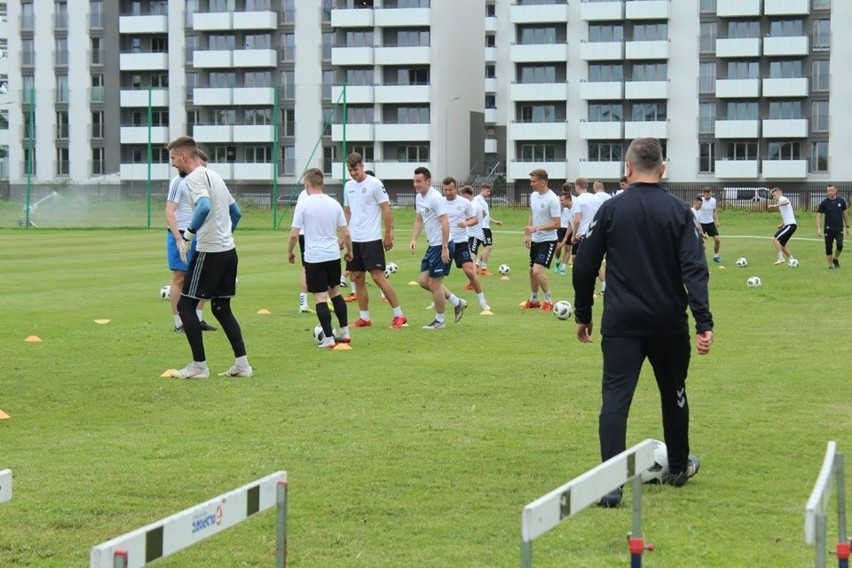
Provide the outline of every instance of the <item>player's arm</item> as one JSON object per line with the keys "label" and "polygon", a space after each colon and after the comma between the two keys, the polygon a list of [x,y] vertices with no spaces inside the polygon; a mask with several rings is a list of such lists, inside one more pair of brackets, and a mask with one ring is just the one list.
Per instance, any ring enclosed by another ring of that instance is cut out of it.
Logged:
{"label": "player's arm", "polygon": [[294,226],[291,229],[288,240],[287,251],[288,262],[294,265],[295,261],[295,256],[294,249],[296,245],[301,227]]}
{"label": "player's arm", "polygon": [[844,209],[842,213],[842,217],[844,225],[844,229],[847,234],[848,234],[849,230],[849,220],[848,213],[847,209]]}
{"label": "player's arm", "polygon": [[344,216],[348,225],[350,223],[351,219],[351,211],[350,207],[348,205],[344,206]]}
{"label": "player's arm", "polygon": [[353,257],[352,252],[352,245],[351,236],[347,225],[343,225],[339,227],[339,242],[342,243],[342,248],[345,248],[344,259],[347,261],[351,261]]}
{"label": "player's arm", "polygon": [[423,220],[421,214],[418,212],[416,215],[414,223],[412,233],[412,237],[409,246],[410,251],[413,254],[416,247],[416,242],[422,230],[423,226]]}
{"label": "player's arm", "polygon": [[394,232],[392,211],[389,202],[380,203],[380,207],[383,219],[384,229],[384,235],[383,244],[386,251],[391,250],[393,246]]}
{"label": "player's arm", "polygon": [[441,258],[444,263],[449,263],[450,258],[448,245],[450,232],[448,218],[445,212],[437,217],[441,224],[442,248]]}
{"label": "player's arm", "polygon": [[234,200],[229,206],[229,214],[231,221],[231,232],[235,231],[240,220],[242,215],[241,210],[237,203]]}
{"label": "player's arm", "polygon": [[717,227],[721,225],[720,224],[718,214],[718,208],[714,206],[713,211],[713,216],[714,222]]}
{"label": "player's arm", "polygon": [[[818,236],[822,236],[822,229],[823,225],[822,223],[823,215],[821,211],[818,211],[816,215],[816,232]],[[847,225],[847,223],[845,223],[845,218],[844,220],[844,224]]]}
{"label": "player's arm", "polygon": [[177,207],[177,203],[173,201],[166,201],[165,218],[166,218],[168,227],[174,238],[175,242],[179,242],[181,238],[182,238],[176,221],[175,212]]}
{"label": "player's arm", "polygon": [[574,213],[574,219],[572,225],[572,235],[573,235],[572,239],[575,244],[579,241],[579,230],[581,222],[582,217],[580,212]]}
{"label": "player's arm", "polygon": [[[492,222],[498,226],[502,226],[502,221],[495,219],[492,215],[491,217],[491,222]],[[490,216],[490,212],[489,210],[489,214]]]}

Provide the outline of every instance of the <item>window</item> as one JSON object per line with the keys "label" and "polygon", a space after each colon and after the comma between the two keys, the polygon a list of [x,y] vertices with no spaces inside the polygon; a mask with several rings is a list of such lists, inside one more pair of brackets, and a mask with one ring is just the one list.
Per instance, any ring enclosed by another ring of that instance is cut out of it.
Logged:
{"label": "window", "polygon": [[[270,49],[272,45],[272,36],[269,34],[247,34],[245,37],[245,49]],[[293,48],[295,48],[295,42],[293,42]],[[286,33],[281,35],[287,35]]]}
{"label": "window", "polygon": [[496,66],[492,64],[490,64],[485,66],[485,77],[488,78],[496,78]]}
{"label": "window", "polygon": [[519,26],[519,42],[521,45],[544,44],[553,44],[557,43],[557,31],[555,26]]}
{"label": "window", "polygon": [[58,111],[56,114],[56,139],[67,139],[69,135],[69,119],[67,111]]}
{"label": "window", "polygon": [[744,61],[729,61],[727,65],[727,80],[736,80],[755,79],[759,78],[759,66],[758,62]]}
{"label": "window", "polygon": [[755,20],[756,21],[729,21],[727,31],[729,39],[760,38],[760,22]]}
{"label": "window", "polygon": [[90,29],[103,29],[103,4],[102,0],[91,0],[90,5],[90,12],[89,23]]}
{"label": "window", "polygon": [[496,95],[491,94],[487,94],[486,96],[485,94],[485,108],[488,109],[495,109],[497,108],[496,103]]}
{"label": "window", "polygon": [[69,103],[69,92],[68,75],[56,75],[56,96],[55,103]]}
{"label": "window", "polygon": [[66,147],[62,148],[57,148],[57,164],[56,175],[69,175],[70,171],[70,160],[69,149]]}
{"label": "window", "polygon": [[104,54],[102,46],[102,38],[97,37],[93,37],[91,40],[91,65],[103,65],[104,61]]}
{"label": "window", "polygon": [[495,17],[496,15],[496,5],[494,4],[487,4],[486,7],[486,17]]}
{"label": "window", "polygon": [[345,47],[374,47],[374,32],[371,30],[358,30],[354,31],[346,31],[346,40]]}
{"label": "window", "polygon": [[716,110],[716,103],[699,103],[699,134],[714,134],[715,130]]}
{"label": "window", "polygon": [[244,148],[245,162],[248,163],[272,163],[272,148],[269,146],[248,146]]}
{"label": "window", "polygon": [[801,101],[770,101],[768,119],[802,119],[802,105]]}
{"label": "window", "polygon": [[633,30],[633,41],[656,41],[667,40],[667,23],[639,23],[634,25]]}
{"label": "window", "polygon": [[430,45],[430,32],[427,30],[419,30],[397,29],[385,28],[384,37],[385,41],[384,45],[387,47],[425,47]]}
{"label": "window", "polygon": [[374,70],[371,66],[370,68],[352,68],[346,70],[346,84],[349,86],[371,86],[375,84],[374,74]]}
{"label": "window", "polygon": [[799,78],[803,77],[802,66],[802,60],[786,60],[784,61],[771,61],[769,78]]}
{"label": "window", "polygon": [[56,31],[57,30],[68,30],[68,8],[66,2],[63,0],[55,2],[54,21]]}
{"label": "window", "polygon": [[758,102],[752,102],[742,101],[738,102],[731,101],[726,104],[726,120],[758,120]]}
{"label": "window", "polygon": [[355,152],[361,154],[365,162],[374,162],[374,147],[371,145],[351,145],[351,152]]}
{"label": "window", "polygon": [[331,60],[332,49],[334,34],[330,32],[324,32],[322,35],[322,58],[326,60]]}
{"label": "window", "polygon": [[221,35],[211,34],[208,38],[208,50],[234,50],[236,45],[235,35]]}
{"label": "window", "polygon": [[[151,87],[156,88],[167,88],[169,83],[168,82],[168,73],[153,73],[150,77],[150,83]],[[191,81],[187,81],[187,88],[194,88],[195,84],[194,79]]]}
{"label": "window", "polygon": [[829,9],[831,5],[831,0],[812,0],[813,9],[817,10],[822,9]]}
{"label": "window", "polygon": [[812,104],[811,121],[810,123],[812,132],[829,132],[829,101],[814,101]]}
{"label": "window", "polygon": [[272,75],[271,71],[246,71],[244,77],[244,87],[272,87]]}
{"label": "window", "polygon": [[347,118],[347,122],[351,124],[373,124],[375,121],[374,107],[372,106],[350,106],[348,109]]}
{"label": "window", "polygon": [[812,43],[814,51],[825,51],[830,49],[830,19],[814,19],[812,23],[813,29],[813,41]]}
{"label": "window", "polygon": [[168,37],[153,37],[151,40],[151,53],[168,53]]}
{"label": "window", "polygon": [[588,144],[589,155],[587,160],[594,162],[603,162],[622,161],[622,147],[621,143],[603,142],[594,142],[590,141]]}
{"label": "window", "polygon": [[620,64],[594,64],[590,63],[588,66],[589,82],[602,82],[623,81],[623,66]]}
{"label": "window", "polygon": [[168,2],[165,0],[154,0],[150,2],[149,13],[150,15],[167,16],[168,14]]}
{"label": "window", "polygon": [[91,95],[90,100],[94,103],[100,103],[104,102],[104,76],[99,74],[95,74],[91,76]]}
{"label": "window", "polygon": [[737,161],[753,161],[757,160],[758,152],[757,154],[758,146],[757,142],[727,142],[727,159]]}
{"label": "window", "polygon": [[816,60],[812,62],[812,79],[811,86],[813,91],[828,91],[830,86],[829,64],[829,60]]}
{"label": "window", "polygon": [[426,105],[422,106],[397,107],[396,112],[396,124],[429,124],[430,121],[429,106]]}
{"label": "window", "polygon": [[803,29],[804,31],[803,21],[799,19],[793,20],[779,20],[770,22],[770,36],[775,37],[792,37],[805,35]]}
{"label": "window", "polygon": [[271,10],[271,4],[270,0],[246,0],[245,5],[245,11],[267,11]]}
{"label": "window", "polygon": [[324,99],[331,99],[332,87],[336,81],[336,72],[333,70],[326,69],[322,71],[322,75],[321,94]]}
{"label": "window", "polygon": [[700,0],[699,9],[700,13],[704,13],[715,14],[717,10],[716,0]]}
{"label": "window", "polygon": [[641,64],[634,64],[632,71],[632,81],[663,81],[667,80],[667,63],[645,63]]}
{"label": "window", "polygon": [[[386,84],[405,85],[429,85],[429,69],[424,67],[425,68],[414,69],[402,68],[396,69],[396,77],[390,80],[396,82],[389,82]],[[370,76],[372,79],[372,72]]]}
{"label": "window", "polygon": [[235,11],[235,0],[209,0],[209,12],[231,12]]}
{"label": "window", "polygon": [[100,175],[104,174],[106,170],[105,165],[104,152],[104,148],[100,147],[92,147],[92,162],[91,175]]}
{"label": "window", "polygon": [[813,172],[828,172],[828,141],[820,141],[818,142],[812,142],[811,145],[810,170]]}
{"label": "window", "polygon": [[295,61],[296,56],[295,33],[282,33],[280,42],[281,56],[282,61]]}
{"label": "window", "polygon": [[283,89],[281,89],[281,95],[286,100],[295,100],[295,72],[292,70],[286,70],[281,73],[281,80]]}
{"label": "window", "polygon": [[337,146],[323,146],[323,173],[327,175],[331,175],[333,167],[333,164],[337,161],[336,157],[337,153]]}
{"label": "window", "polygon": [[67,65],[69,56],[68,55],[67,38],[63,37],[64,38],[56,38],[55,43],[55,65]]}
{"label": "window", "polygon": [[210,72],[208,79],[210,88],[232,88],[236,86],[236,74],[232,71],[219,71],[215,72]]}
{"label": "window", "polygon": [[282,0],[282,21],[288,23],[294,22],[295,18],[295,0]]}
{"label": "window", "polygon": [[100,139],[104,138],[104,115],[103,111],[97,111],[91,113],[92,121],[92,126],[91,137],[94,139]]}
{"label": "window", "polygon": [[212,112],[213,125],[232,125],[236,124],[236,109],[220,109]]}
{"label": "window", "polygon": [[493,34],[488,34],[485,38],[485,47],[496,47],[496,36]]}
{"label": "window", "polygon": [[795,141],[774,141],[768,143],[768,160],[800,160],[800,143]]}
{"label": "window", "polygon": [[711,142],[699,144],[700,153],[699,162],[699,173],[715,173],[715,143]]}
{"label": "window", "polygon": [[296,169],[296,149],[294,145],[284,145],[281,150],[282,151],[284,164],[283,171],[285,175],[295,175]]}
{"label": "window", "polygon": [[632,110],[632,120],[635,122],[650,122],[665,121],[667,117],[667,103],[663,102],[648,102],[644,103],[634,103]]}
{"label": "window", "polygon": [[521,161],[532,162],[550,162],[555,161],[555,144],[537,143],[536,144],[528,143],[521,145]]}
{"label": "window", "polygon": [[22,50],[22,65],[32,66],[35,62],[34,45],[34,40],[30,38],[21,40]]}
{"label": "window", "polygon": [[244,124],[249,125],[267,125],[272,124],[272,108],[262,108],[256,109],[248,108],[244,110]]}
{"label": "window", "polygon": [[589,42],[620,42],[624,40],[624,35],[623,26],[619,24],[590,24],[588,34]]}
{"label": "window", "polygon": [[531,123],[547,123],[556,122],[556,106],[552,104],[540,104],[538,105],[522,105],[520,108],[520,122]]}
{"label": "window", "polygon": [[716,74],[717,66],[716,62],[701,62],[699,65],[699,94],[711,94],[715,93]]}
{"label": "window", "polygon": [[526,84],[539,83],[556,83],[556,65],[524,65],[519,67],[520,83]]}
{"label": "window", "polygon": [[405,146],[399,146],[397,150],[397,158],[399,162],[419,163],[428,162],[430,158],[429,147],[428,145],[409,145]]}
{"label": "window", "polygon": [[623,110],[622,104],[618,103],[610,104],[606,104],[588,103],[588,122],[622,122]]}
{"label": "window", "polygon": [[715,22],[702,22],[700,26],[699,49],[701,53],[712,53],[716,51],[717,27]]}

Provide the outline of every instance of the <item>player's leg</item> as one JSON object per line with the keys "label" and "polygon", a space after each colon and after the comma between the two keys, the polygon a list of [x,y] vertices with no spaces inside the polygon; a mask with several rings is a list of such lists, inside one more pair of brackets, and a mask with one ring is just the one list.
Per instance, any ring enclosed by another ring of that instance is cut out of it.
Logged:
{"label": "player's leg", "polygon": [[172,280],[170,284],[170,304],[173,317],[174,329],[175,332],[183,332],[183,325],[178,310],[178,303],[181,296],[181,292],[185,276],[185,271],[181,270],[172,270]]}
{"label": "player's leg", "polygon": [[839,257],[843,249],[844,235],[844,229],[840,229],[835,232],[835,241],[836,245],[834,255],[833,263],[836,269],[840,267],[839,261]]}
{"label": "player's leg", "polygon": [[556,245],[556,241],[545,241],[547,242],[535,243],[535,252],[531,269],[533,277],[536,281],[537,286],[544,295],[541,309],[546,311],[552,309],[552,298],[547,274],[555,252]]}
{"label": "player's leg", "polygon": [[834,245],[834,240],[833,236],[832,231],[826,230],[824,234],[824,244],[825,256],[829,269],[834,269],[834,260],[835,256],[833,251]]}
{"label": "player's leg", "polygon": [[643,338],[629,337],[619,337],[603,335],[601,339],[601,348],[603,356],[602,391],[602,404],[599,419],[599,435],[602,461],[606,461],[626,449],[626,440],[627,420],[634,393],[645,356],[643,345]]}

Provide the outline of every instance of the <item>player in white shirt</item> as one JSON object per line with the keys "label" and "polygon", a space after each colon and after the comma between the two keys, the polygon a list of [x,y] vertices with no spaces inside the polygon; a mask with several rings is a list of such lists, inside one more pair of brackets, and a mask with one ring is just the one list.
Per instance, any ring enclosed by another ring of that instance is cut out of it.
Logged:
{"label": "player in white shirt", "polygon": [[[548,173],[542,169],[533,169],[529,175],[531,192],[529,201],[531,212],[527,226],[524,230],[524,245],[530,250],[529,261],[530,297],[520,305],[525,309],[534,309],[539,308],[543,311],[550,311],[553,307],[551,292],[547,278],[547,273],[556,250],[557,242],[557,231],[560,226],[561,210],[559,200],[555,193],[548,188]],[[539,300],[539,290],[544,294],[543,302]]]}
{"label": "player in white shirt", "polygon": [[463,197],[459,197],[456,179],[447,176],[442,182],[442,191],[444,195],[450,231],[450,237],[454,244],[454,250],[453,257],[457,268],[461,268],[470,283],[463,289],[475,291],[482,311],[490,311],[469,248],[468,227],[479,224],[479,218],[471,202]]}
{"label": "player in white shirt", "polygon": [[[302,257],[308,291],[314,295],[316,314],[325,336],[319,347],[324,348],[334,348],[337,342],[351,343],[346,304],[339,290],[341,275],[341,244],[346,249],[345,256],[346,261],[352,260],[352,243],[343,210],[337,201],[323,193],[323,173],[317,168],[309,168],[303,175],[305,196],[297,201],[288,244],[288,262],[295,263],[294,249],[301,233],[305,239]],[[340,327],[338,338],[334,338],[330,311],[328,305],[330,299]]]}
{"label": "player in white shirt", "polygon": [[606,192],[604,184],[599,180],[593,181],[593,187],[594,195],[603,202],[611,198],[613,196]]}
{"label": "player in white shirt", "polygon": [[629,183],[627,177],[628,176],[622,176],[619,181],[619,188],[616,192],[615,194],[616,196],[622,193],[629,187]]}
{"label": "player in white shirt", "polygon": [[693,214],[695,221],[697,229],[703,241],[706,239],[706,235],[700,223],[699,216],[700,218],[700,210],[703,203],[702,195],[701,197],[700,195],[695,197],[691,210]]}
{"label": "player in white shirt", "polygon": [[[574,186],[576,195],[573,200],[573,205],[572,209],[574,213],[573,234],[573,249],[572,253],[574,260],[581,248],[583,239],[590,226],[597,211],[603,202],[593,194],[588,192],[588,181],[585,177],[580,177],[575,180]],[[603,266],[599,269],[599,278],[601,282],[601,292],[605,292],[605,274]]]}
{"label": "player in white shirt", "polygon": [[[501,226],[502,222],[492,217],[490,213],[490,207],[487,200],[491,195],[492,191],[491,185],[487,183],[481,183],[480,194],[473,199],[484,212],[481,222],[483,233],[483,249],[481,255],[476,259],[476,264],[479,268],[479,274],[489,276],[493,274],[487,267],[489,258],[493,247],[493,238],[490,226],[492,221],[495,225]],[[476,255],[477,251],[472,250],[473,254]]]}
{"label": "player in white shirt", "polygon": [[[788,198],[784,197],[782,191],[778,186],[771,190],[771,194],[776,203],[769,204],[768,207],[778,209],[782,218],[782,223],[778,225],[778,229],[775,233],[772,238],[778,257],[775,263],[776,265],[783,264],[788,260],[794,258],[787,244],[790,238],[795,232],[797,228],[797,224],[792,204]],[[785,261],[785,254],[787,258]]]}
{"label": "player in white shirt", "polygon": [[413,184],[417,193],[415,199],[416,213],[411,240],[409,246],[410,252],[414,255],[417,238],[425,228],[428,246],[421,263],[419,285],[431,293],[436,313],[433,321],[422,328],[435,330],[445,328],[445,303],[448,299],[454,308],[456,323],[462,318],[466,302],[449,291],[443,284],[443,278],[449,274],[453,257],[454,244],[451,238],[448,217],[446,211],[446,203],[439,192],[431,187],[431,173],[426,167],[417,167],[414,171]]}
{"label": "player in white shirt", "polygon": [[563,184],[563,192],[559,195],[559,199],[561,210],[560,223],[560,227],[557,231],[557,237],[558,241],[555,256],[556,261],[555,263],[554,272],[560,275],[565,275],[567,271],[572,249],[571,240],[573,220],[573,198],[570,192],[571,184],[567,182]]}
{"label": "player in white shirt", "polygon": [[186,185],[194,206],[194,213],[179,242],[179,252],[184,261],[196,237],[196,252],[189,262],[178,306],[186,337],[192,351],[193,361],[183,369],[172,373],[174,378],[199,379],[209,377],[200,321],[195,311],[199,300],[209,300],[212,305],[212,312],[222,327],[234,353],[235,363],[219,376],[252,377],[253,371],[248,361],[240,326],[231,309],[231,299],[235,296],[238,261],[233,235],[242,213],[220,176],[202,165],[196,142],[190,136],[182,136],[167,144],[172,165],[181,173],[186,174]]}
{"label": "player in white shirt", "polygon": [[712,195],[712,189],[709,187],[704,187],[703,192],[702,204],[699,213],[699,222],[701,225],[703,233],[713,238],[714,242],[714,252],[713,261],[721,264],[722,261],[719,254],[721,241],[718,229],[719,225],[718,212],[716,199]]}
{"label": "player in white shirt", "polygon": [[[368,327],[372,325],[368,307],[369,300],[365,280],[365,272],[369,272],[373,280],[380,289],[394,310],[391,328],[396,329],[407,325],[407,321],[400,306],[396,292],[385,275],[385,252],[391,250],[394,238],[392,213],[387,193],[381,182],[376,178],[365,173],[362,155],[354,152],[347,156],[347,169],[352,179],[346,182],[344,189],[344,210],[353,243],[353,259],[346,263],[346,268],[355,284],[360,313],[359,319],[354,322],[353,327]],[[384,238],[382,234],[382,222],[384,226]]]}
{"label": "player in white shirt", "polygon": [[470,186],[465,186],[460,190],[461,196],[471,202],[478,220],[477,224],[468,225],[468,243],[470,252],[472,257],[476,257],[480,246],[484,245],[484,234],[482,226],[482,220],[485,215],[485,211],[481,207],[480,203],[475,198],[473,194],[473,188]]}

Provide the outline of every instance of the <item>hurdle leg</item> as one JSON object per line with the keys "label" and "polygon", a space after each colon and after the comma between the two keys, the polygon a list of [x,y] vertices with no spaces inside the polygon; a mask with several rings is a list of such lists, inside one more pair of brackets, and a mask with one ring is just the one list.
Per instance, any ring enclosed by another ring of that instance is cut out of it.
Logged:
{"label": "hurdle leg", "polygon": [[532,568],[532,542],[527,542],[522,540],[521,545],[521,568]]}
{"label": "hurdle leg", "polygon": [[128,550],[118,550],[114,552],[113,561],[113,568],[127,568],[128,564]]}
{"label": "hurdle leg", "polygon": [[642,555],[645,549],[645,545],[642,530],[641,510],[642,510],[641,500],[642,496],[642,483],[639,476],[633,477],[632,504],[632,531],[628,538],[628,546],[631,557],[631,568],[641,568],[642,562]]}
{"label": "hurdle leg", "polygon": [[845,465],[843,453],[837,453],[835,457],[835,469],[838,517],[838,543],[836,548],[836,552],[839,568],[848,568],[850,555],[850,543],[847,538],[846,521],[845,478]]}
{"label": "hurdle leg", "polygon": [[287,560],[287,529],[288,485],[287,481],[279,481],[277,487],[277,511],[276,534],[276,568],[285,568]]}

